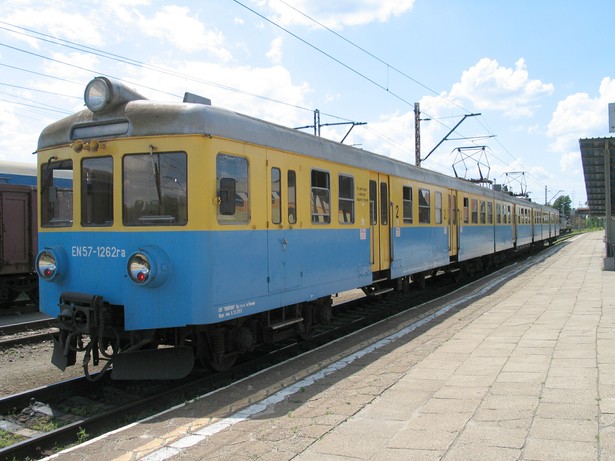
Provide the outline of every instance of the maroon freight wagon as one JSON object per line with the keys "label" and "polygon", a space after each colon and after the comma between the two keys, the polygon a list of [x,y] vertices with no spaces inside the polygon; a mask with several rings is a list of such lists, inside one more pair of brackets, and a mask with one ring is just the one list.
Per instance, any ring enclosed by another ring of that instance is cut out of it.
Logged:
{"label": "maroon freight wagon", "polygon": [[32,300],[38,302],[38,280],[34,265],[37,252],[37,198],[36,187],[32,186],[5,184],[0,184],[0,307],[7,307],[23,292]]}

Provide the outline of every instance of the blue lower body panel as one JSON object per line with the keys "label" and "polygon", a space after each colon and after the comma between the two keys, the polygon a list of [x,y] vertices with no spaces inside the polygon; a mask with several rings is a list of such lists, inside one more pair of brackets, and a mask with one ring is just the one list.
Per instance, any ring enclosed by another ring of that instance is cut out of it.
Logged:
{"label": "blue lower body panel", "polygon": [[447,227],[420,227],[402,227],[393,229],[393,234],[391,238],[393,250],[391,268],[391,277],[396,278],[448,265],[450,261],[449,254],[449,239]]}
{"label": "blue lower body panel", "polygon": [[[231,231],[209,232],[188,231],[170,232],[45,232],[39,234],[39,250],[49,247],[65,252],[65,267],[58,268],[63,276],[51,282],[40,281],[40,310],[54,317],[59,314],[58,300],[62,292],[79,292],[102,296],[106,302],[124,307],[125,330],[162,328],[215,323],[317,298],[371,283],[369,243],[369,239],[361,239],[359,229],[293,230],[274,231]],[[168,276],[160,286],[137,286],[127,275],[127,260],[138,249],[152,247],[164,253],[168,262]]]}

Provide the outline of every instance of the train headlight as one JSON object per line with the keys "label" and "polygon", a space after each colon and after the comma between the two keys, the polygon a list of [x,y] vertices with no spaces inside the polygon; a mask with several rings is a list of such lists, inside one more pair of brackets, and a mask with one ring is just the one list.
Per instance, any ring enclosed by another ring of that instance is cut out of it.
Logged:
{"label": "train headlight", "polygon": [[97,114],[102,114],[108,112],[130,101],[147,99],[134,90],[128,87],[122,83],[105,77],[97,77],[89,82],[84,93],[84,101],[89,110]]}
{"label": "train headlight", "polygon": [[97,77],[86,86],[84,97],[86,106],[93,112],[98,112],[105,108],[106,105],[110,102],[112,95],[112,88],[109,80],[103,77]]}
{"label": "train headlight", "polygon": [[148,246],[140,249],[134,253],[128,258],[127,269],[129,278],[136,284],[140,286],[156,287],[162,285],[168,277],[171,271],[171,265],[169,259],[163,251],[156,247]]}
{"label": "train headlight", "polygon": [[62,249],[54,248],[46,248],[39,253],[36,259],[36,270],[41,279],[48,281],[60,280],[63,276],[66,269],[66,263],[64,253]]}
{"label": "train headlight", "polygon": [[149,278],[151,271],[151,264],[147,256],[141,253],[135,253],[129,258],[128,263],[128,273],[130,277],[135,283],[139,284],[143,284],[147,282]]}

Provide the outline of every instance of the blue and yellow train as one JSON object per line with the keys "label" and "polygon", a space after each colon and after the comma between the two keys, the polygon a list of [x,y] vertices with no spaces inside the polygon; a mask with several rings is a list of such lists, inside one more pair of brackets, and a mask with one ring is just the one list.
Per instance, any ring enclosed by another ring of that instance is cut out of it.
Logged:
{"label": "blue and yellow train", "polygon": [[[41,310],[59,319],[52,362],[62,369],[75,364],[78,351],[96,366],[113,364],[113,378],[177,378],[190,372],[196,359],[218,370],[230,367],[241,353],[284,337],[310,334],[315,325],[331,320],[331,295],[360,287],[369,295],[403,287],[439,269],[471,271],[520,248],[553,242],[560,230],[557,210],[388,158],[209,105],[208,101],[188,94],[183,103],[154,103],[118,82],[97,76],[85,89],[86,109],[50,125],[41,133],[37,149],[39,173],[39,253],[37,259]],[[59,187],[53,178],[72,176],[72,187]]]}

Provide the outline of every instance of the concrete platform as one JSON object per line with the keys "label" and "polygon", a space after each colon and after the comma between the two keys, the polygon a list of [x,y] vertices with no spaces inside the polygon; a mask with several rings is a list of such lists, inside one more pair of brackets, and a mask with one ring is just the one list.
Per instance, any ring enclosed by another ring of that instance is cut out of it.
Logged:
{"label": "concrete platform", "polygon": [[534,259],[531,267],[515,266],[492,278],[487,287],[470,290],[462,300],[435,309],[417,325],[396,317],[378,329],[363,332],[348,340],[236,384],[224,390],[57,455],[61,460],[157,460],[172,459],[203,460],[333,461],[368,460],[615,460],[615,273],[602,271],[603,233],[592,233],[576,238],[556,251],[548,250]]}

